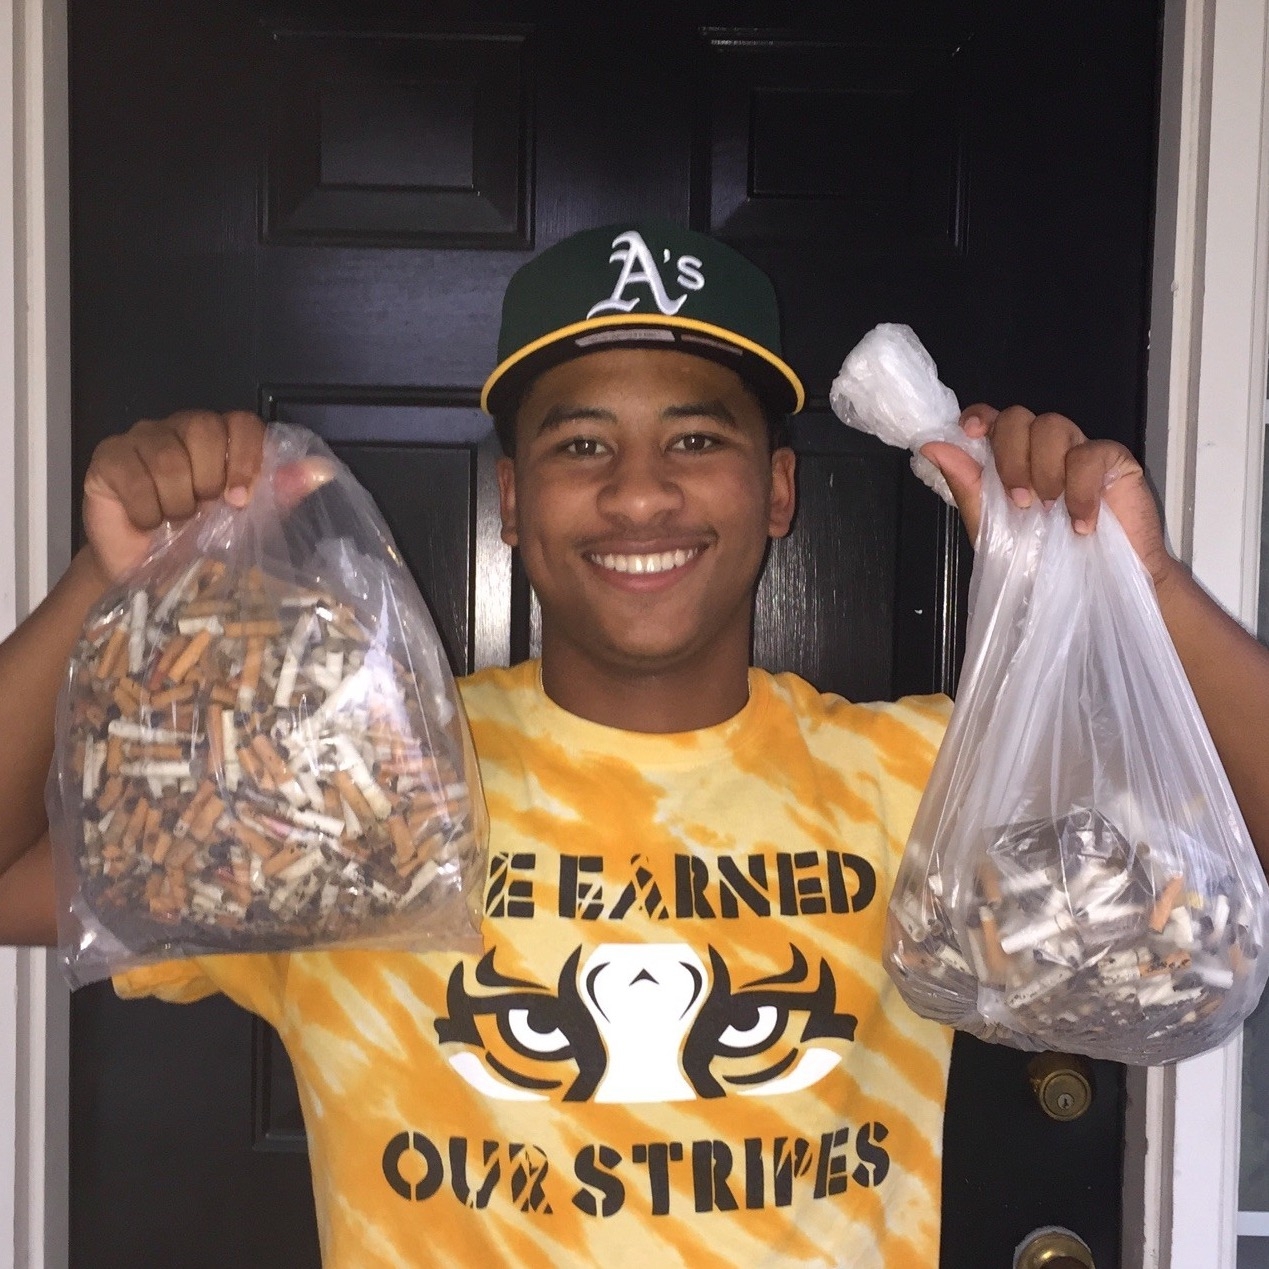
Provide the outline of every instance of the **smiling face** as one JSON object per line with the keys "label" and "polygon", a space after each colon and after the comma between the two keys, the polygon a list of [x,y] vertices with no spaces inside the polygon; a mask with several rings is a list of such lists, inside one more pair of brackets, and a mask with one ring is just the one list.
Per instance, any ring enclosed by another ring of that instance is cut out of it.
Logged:
{"label": "smiling face", "polygon": [[544,675],[549,662],[575,673],[622,678],[742,671],[747,667],[753,594],[768,538],[787,533],[794,509],[793,454],[787,449],[769,450],[766,421],[758,401],[733,370],[681,352],[621,349],[590,354],[551,368],[530,385],[517,414],[516,458],[499,463],[504,541],[518,548],[542,607]]}

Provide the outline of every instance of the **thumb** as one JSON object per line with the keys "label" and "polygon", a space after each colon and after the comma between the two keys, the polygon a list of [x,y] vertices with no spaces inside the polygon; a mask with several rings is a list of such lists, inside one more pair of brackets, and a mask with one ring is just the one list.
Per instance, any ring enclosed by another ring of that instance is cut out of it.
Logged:
{"label": "thumb", "polygon": [[327,458],[319,457],[311,457],[280,465],[273,474],[272,485],[277,504],[284,511],[290,511],[305,498],[334,479],[337,473],[336,465]]}
{"label": "thumb", "polygon": [[981,518],[982,468],[978,462],[958,446],[942,441],[934,441],[921,446],[920,453],[937,467],[946,480],[966,527],[971,542],[976,542]]}

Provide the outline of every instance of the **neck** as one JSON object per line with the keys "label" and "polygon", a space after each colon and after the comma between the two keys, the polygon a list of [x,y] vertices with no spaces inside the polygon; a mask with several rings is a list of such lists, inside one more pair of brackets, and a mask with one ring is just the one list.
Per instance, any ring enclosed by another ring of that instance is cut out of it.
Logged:
{"label": "neck", "polygon": [[564,641],[552,639],[543,629],[542,680],[547,696],[567,712],[602,725],[635,732],[671,733],[692,731],[721,724],[739,713],[748,700],[748,635],[739,647],[715,646],[704,656],[685,659],[683,663],[646,669],[601,664],[581,655]]}

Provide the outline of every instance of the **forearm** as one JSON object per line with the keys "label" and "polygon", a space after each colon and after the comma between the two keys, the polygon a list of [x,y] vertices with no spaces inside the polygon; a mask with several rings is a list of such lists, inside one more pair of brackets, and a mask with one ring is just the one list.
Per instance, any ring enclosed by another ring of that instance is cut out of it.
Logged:
{"label": "forearm", "polygon": [[44,834],[31,849],[22,855],[0,874],[0,945],[51,946],[57,942],[55,895],[51,849],[48,835]]}
{"label": "forearm", "polygon": [[33,846],[45,830],[44,788],[52,756],[56,699],[69,658],[89,610],[104,591],[106,583],[91,552],[81,551],[43,603],[0,645],[0,812],[4,828],[0,835],[0,876]]}
{"label": "forearm", "polygon": [[1160,604],[1167,625],[1261,859],[1269,872],[1269,652],[1218,606],[1179,566],[1159,587]]}

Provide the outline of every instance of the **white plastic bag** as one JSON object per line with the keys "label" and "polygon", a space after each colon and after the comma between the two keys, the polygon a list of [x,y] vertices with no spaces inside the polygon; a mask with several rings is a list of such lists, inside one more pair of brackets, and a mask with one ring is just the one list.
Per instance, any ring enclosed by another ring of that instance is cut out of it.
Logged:
{"label": "white plastic bag", "polygon": [[[1009,501],[990,459],[984,462],[982,519],[971,588],[967,647],[955,710],[915,821],[890,903],[885,965],[908,1003],[920,1014],[1022,1049],[1053,1049],[1134,1064],[1158,1064],[1188,1057],[1222,1043],[1255,1007],[1269,973],[1269,957],[1261,956],[1267,911],[1266,879],[1159,610],[1151,580],[1112,513],[1103,505],[1095,534],[1077,536],[1063,504],[1022,510]],[[932,434],[949,421],[918,417],[910,402],[934,398],[884,386],[890,375],[935,373],[910,352],[916,336],[879,329],[867,339],[903,346],[893,357],[851,357],[834,388],[834,408],[856,427],[907,416],[909,444],[964,437]]]}

